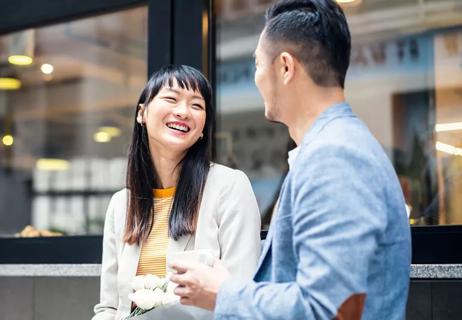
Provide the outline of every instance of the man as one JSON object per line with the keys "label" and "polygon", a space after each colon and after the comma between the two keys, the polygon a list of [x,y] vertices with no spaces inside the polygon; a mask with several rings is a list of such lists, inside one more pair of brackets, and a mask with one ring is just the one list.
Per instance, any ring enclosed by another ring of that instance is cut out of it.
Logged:
{"label": "man", "polygon": [[[410,258],[410,230],[407,220],[403,196],[393,167],[379,144],[366,127],[354,114],[344,98],[344,82],[350,55],[350,35],[343,11],[334,0],[281,1],[267,10],[266,23],[255,52],[256,67],[255,82],[265,102],[265,116],[272,121],[284,123],[298,147],[289,154],[289,172],[281,190],[277,214],[273,219],[253,281],[241,281],[230,277],[223,265],[218,262],[213,268],[179,261],[171,264],[179,273],[171,279],[180,285],[175,289],[183,304],[194,305],[214,311],[216,319],[404,319],[409,280]],[[371,113],[375,106],[371,100]]]}

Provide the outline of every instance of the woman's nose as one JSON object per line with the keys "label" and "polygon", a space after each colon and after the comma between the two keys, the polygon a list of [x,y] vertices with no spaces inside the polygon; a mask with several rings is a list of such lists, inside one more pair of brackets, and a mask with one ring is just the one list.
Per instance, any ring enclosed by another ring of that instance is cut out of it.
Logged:
{"label": "woman's nose", "polygon": [[189,109],[186,103],[179,103],[174,110],[174,114],[178,117],[182,119],[186,119],[189,118],[190,114],[189,113]]}

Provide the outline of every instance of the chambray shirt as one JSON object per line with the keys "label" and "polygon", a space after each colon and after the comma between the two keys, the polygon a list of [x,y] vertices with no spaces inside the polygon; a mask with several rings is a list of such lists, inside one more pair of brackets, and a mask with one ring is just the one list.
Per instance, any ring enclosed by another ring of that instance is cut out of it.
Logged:
{"label": "chambray shirt", "polygon": [[305,135],[295,157],[291,157],[289,172],[282,187],[277,215],[272,222],[253,281],[244,283],[231,278],[221,285],[217,298],[215,312],[215,319],[331,319],[342,316],[346,319],[404,319],[408,292],[411,255],[410,231],[402,192],[393,167],[380,145],[365,126],[354,114],[347,103],[333,105],[319,116]]}

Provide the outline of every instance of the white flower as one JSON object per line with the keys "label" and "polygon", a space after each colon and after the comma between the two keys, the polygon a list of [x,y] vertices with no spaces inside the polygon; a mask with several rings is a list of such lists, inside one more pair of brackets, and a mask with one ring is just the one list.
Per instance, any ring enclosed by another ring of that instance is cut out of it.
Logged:
{"label": "white flower", "polygon": [[162,279],[155,275],[151,274],[148,274],[144,276],[144,289],[149,289],[153,290],[158,287],[162,287],[161,286],[164,282],[163,283]]}
{"label": "white flower", "polygon": [[128,295],[128,298],[136,304],[136,306],[144,310],[149,310],[162,304],[162,300],[164,295],[163,291],[159,289],[152,290],[144,289],[140,289],[135,292]]}
{"label": "white flower", "polygon": [[180,298],[180,297],[172,293],[168,292],[166,292],[163,296],[162,301],[162,305],[165,305],[177,302],[179,302]]}
{"label": "white flower", "polygon": [[177,286],[177,284],[173,282],[170,281],[167,286],[166,292],[167,294],[171,294],[174,295],[174,290]]}
{"label": "white flower", "polygon": [[141,275],[139,276],[137,276],[132,280],[131,285],[132,289],[136,291],[143,289],[145,289],[145,276]]}
{"label": "white flower", "polygon": [[162,304],[162,300],[165,294],[161,289],[156,288],[153,292],[154,292],[154,301],[155,299],[154,307],[160,306]]}

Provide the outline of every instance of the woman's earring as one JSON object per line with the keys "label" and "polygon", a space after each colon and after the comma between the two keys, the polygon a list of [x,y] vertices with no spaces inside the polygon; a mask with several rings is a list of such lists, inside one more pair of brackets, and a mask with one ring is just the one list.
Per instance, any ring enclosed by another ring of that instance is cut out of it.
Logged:
{"label": "woman's earring", "polygon": [[202,140],[204,136],[204,134],[202,132],[201,135],[199,139]]}
{"label": "woman's earring", "polygon": [[144,127],[145,121],[143,121],[144,106],[145,105],[141,103],[139,104],[140,110],[138,112],[137,116],[137,120],[141,127]]}

